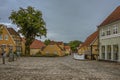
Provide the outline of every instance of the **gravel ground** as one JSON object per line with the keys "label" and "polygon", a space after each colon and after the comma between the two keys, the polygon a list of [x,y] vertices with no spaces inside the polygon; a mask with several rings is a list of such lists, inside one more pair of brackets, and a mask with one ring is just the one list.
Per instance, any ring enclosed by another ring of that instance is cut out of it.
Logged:
{"label": "gravel ground", "polygon": [[64,57],[22,57],[19,59],[13,62],[8,62],[8,59],[6,59],[6,64],[2,64],[2,58],[0,58],[0,80],[120,80],[120,64],[111,62],[95,61],[83,61],[75,60],[74,61],[73,56],[68,56]]}

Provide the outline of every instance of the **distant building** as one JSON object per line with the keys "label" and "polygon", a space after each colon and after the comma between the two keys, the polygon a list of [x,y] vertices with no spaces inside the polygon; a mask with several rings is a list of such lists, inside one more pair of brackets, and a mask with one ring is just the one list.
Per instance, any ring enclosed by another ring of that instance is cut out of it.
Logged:
{"label": "distant building", "polygon": [[85,55],[87,59],[97,59],[98,55],[98,31],[96,31],[90,35],[86,38],[85,42],[83,42],[80,46],[78,50],[78,54],[82,55],[83,53]]}
{"label": "distant building", "polygon": [[[2,34],[0,34],[0,47],[4,49],[8,55],[10,49],[12,49],[13,52],[17,52],[22,53],[21,39],[20,35],[12,28],[8,28],[8,27],[2,24],[0,24],[0,27],[2,27]],[[1,48],[0,51],[1,53]]]}
{"label": "distant building", "polygon": [[99,52],[100,58],[98,59],[102,60],[117,61],[119,61],[120,63],[120,6],[116,8],[103,22],[98,26],[99,32]]}
{"label": "distant building", "polygon": [[65,55],[64,50],[64,46],[63,42],[59,42],[51,41],[49,45],[46,46],[43,50],[42,54],[45,55],[51,55],[64,56]]}
{"label": "distant building", "polygon": [[41,53],[42,48],[46,47],[45,46],[45,44],[39,40],[35,39],[30,46],[30,55],[36,55],[37,53]]}
{"label": "distant building", "polygon": [[65,52],[65,54],[71,54],[71,50],[70,46],[64,46]]}

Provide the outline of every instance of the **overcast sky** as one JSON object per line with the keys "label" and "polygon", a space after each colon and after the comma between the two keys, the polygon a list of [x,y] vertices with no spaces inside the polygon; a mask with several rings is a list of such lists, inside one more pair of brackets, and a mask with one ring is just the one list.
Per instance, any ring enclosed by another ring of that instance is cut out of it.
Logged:
{"label": "overcast sky", "polygon": [[27,6],[31,6],[35,8],[35,9],[39,9],[43,14],[43,18],[45,21],[47,25],[46,26],[48,30],[47,37],[47,38],[44,38],[43,36],[42,40],[49,38],[49,39],[53,40],[60,41],[68,42],[72,40],[79,40],[84,41],[86,38],[88,36],[96,30],[98,25],[113,11],[116,7],[120,5],[120,0],[0,0],[0,23],[5,23],[3,24],[11,25],[11,23],[9,19],[7,18],[9,17],[12,10],[18,10],[20,6],[21,7],[26,8]]}

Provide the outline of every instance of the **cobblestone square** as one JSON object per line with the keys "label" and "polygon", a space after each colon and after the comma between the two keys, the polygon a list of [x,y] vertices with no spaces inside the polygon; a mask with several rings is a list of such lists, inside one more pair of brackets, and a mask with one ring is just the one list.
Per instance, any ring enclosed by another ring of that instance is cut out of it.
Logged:
{"label": "cobblestone square", "polygon": [[74,61],[73,56],[68,56],[64,57],[22,57],[19,59],[13,62],[8,62],[6,58],[6,64],[3,65],[2,62],[2,58],[0,58],[0,80],[120,80],[120,64],[111,62],[97,61],[90,61],[86,60],[86,61],[75,60]]}

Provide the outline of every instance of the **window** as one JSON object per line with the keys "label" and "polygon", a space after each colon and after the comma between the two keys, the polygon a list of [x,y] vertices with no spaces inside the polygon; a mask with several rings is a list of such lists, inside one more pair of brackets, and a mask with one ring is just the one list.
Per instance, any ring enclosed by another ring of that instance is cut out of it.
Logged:
{"label": "window", "polygon": [[102,46],[101,50],[102,49],[101,51],[102,53],[102,59],[105,59],[105,46]]}
{"label": "window", "polygon": [[115,24],[113,30],[113,34],[117,34],[118,32],[118,28]]}
{"label": "window", "polygon": [[103,29],[102,28],[101,35],[101,36],[105,36],[105,33]]}
{"label": "window", "polygon": [[110,29],[108,27],[107,34],[108,35],[110,35]]}
{"label": "window", "polygon": [[115,45],[113,45],[113,58],[114,60],[118,60],[118,49],[119,51],[118,46],[117,44]]}
{"label": "window", "polygon": [[4,39],[7,40],[8,40],[8,35],[5,35]]}
{"label": "window", "polygon": [[109,59],[110,61],[111,57],[111,45],[107,45],[107,59]]}
{"label": "window", "polygon": [[3,40],[3,36],[1,34],[0,36],[0,40]]}
{"label": "window", "polygon": [[13,49],[13,45],[11,43],[9,46],[10,49]]}
{"label": "window", "polygon": [[3,44],[1,45],[3,49],[6,49],[6,44]]}

